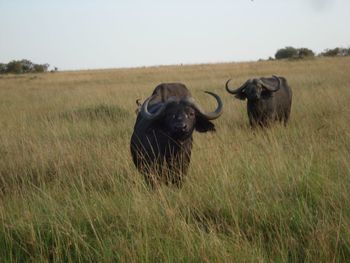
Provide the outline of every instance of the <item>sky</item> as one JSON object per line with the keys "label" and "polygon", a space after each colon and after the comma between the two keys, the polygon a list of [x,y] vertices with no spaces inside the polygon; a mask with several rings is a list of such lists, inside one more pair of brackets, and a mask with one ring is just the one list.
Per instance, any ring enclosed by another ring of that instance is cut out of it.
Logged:
{"label": "sky", "polygon": [[319,53],[327,48],[342,47],[350,47],[350,0],[137,0],[59,0],[0,0],[0,63],[7,63],[12,60],[28,59],[35,63],[46,63],[61,70],[94,69],[164,65],[251,61],[273,57],[278,49],[288,46],[309,48]]}

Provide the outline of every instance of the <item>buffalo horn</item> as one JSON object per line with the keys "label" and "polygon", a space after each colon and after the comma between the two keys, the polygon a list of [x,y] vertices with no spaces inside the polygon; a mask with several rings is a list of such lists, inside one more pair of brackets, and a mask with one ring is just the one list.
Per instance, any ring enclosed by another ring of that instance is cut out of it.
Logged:
{"label": "buffalo horn", "polygon": [[195,102],[193,98],[187,98],[187,102],[191,105],[204,117],[208,120],[212,120],[216,119],[222,114],[223,110],[223,103],[221,99],[217,94],[207,91],[204,92],[212,96],[216,99],[218,105],[214,112],[205,113],[205,112],[200,105],[196,102]]}
{"label": "buffalo horn", "polygon": [[140,111],[142,116],[147,119],[149,120],[153,120],[158,118],[164,110],[169,103],[175,101],[174,98],[169,98],[165,103],[161,103],[159,107],[156,111],[155,113],[150,113],[148,109],[148,105],[151,100],[158,95],[153,95],[145,100],[142,106]]}
{"label": "buffalo horn", "polygon": [[246,82],[240,87],[236,89],[232,90],[228,87],[228,85],[231,80],[230,78],[226,83],[225,86],[227,92],[233,94],[239,94],[237,93],[241,92],[242,89],[245,88],[247,82]]}

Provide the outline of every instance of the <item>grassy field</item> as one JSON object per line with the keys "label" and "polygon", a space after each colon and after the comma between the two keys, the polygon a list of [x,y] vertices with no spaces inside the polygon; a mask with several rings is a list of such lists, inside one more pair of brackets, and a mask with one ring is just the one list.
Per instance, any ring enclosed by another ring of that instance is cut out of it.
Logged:
{"label": "grassy field", "polygon": [[[129,69],[64,72],[29,75],[0,75],[0,260],[6,262],[77,262],[140,262],[350,262],[350,58],[325,58],[305,61],[275,61],[206,65],[175,66]],[[192,158],[189,174],[181,190],[164,186],[157,191],[149,191],[132,163],[129,148],[129,143],[135,119],[136,98],[146,99],[158,83],[177,81],[185,83],[199,102],[209,111],[216,105],[213,99],[207,100],[204,90],[215,91],[225,102],[224,114],[215,122],[217,133],[195,134]],[[245,102],[236,100],[223,89],[225,81],[232,77],[232,85],[238,86],[251,77],[267,76],[275,74],[286,77],[294,92],[291,119],[287,127],[276,125],[265,131],[253,131],[249,128]]]}

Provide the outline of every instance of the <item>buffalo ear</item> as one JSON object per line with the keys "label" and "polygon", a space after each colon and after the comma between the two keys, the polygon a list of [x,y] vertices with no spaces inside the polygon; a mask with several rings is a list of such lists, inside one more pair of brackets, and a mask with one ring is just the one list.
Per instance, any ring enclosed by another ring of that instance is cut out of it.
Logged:
{"label": "buffalo ear", "polygon": [[265,90],[267,90],[271,92],[276,92],[280,87],[280,81],[278,77],[274,76],[272,77],[274,78],[260,78],[260,82],[262,86]]}
{"label": "buffalo ear", "polygon": [[195,130],[202,133],[210,131],[211,132],[215,131],[215,125],[211,122],[205,118],[201,116],[197,115],[196,120]]}

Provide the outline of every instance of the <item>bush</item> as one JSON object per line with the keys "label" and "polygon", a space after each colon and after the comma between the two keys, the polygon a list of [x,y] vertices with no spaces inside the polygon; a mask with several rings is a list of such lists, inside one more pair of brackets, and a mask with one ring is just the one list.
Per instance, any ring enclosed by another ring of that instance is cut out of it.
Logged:
{"label": "bush", "polygon": [[48,68],[49,65],[47,64],[38,65],[40,64],[36,65],[34,65],[34,72],[43,73],[41,72],[46,72]]}
{"label": "bush", "polygon": [[298,58],[313,57],[315,56],[315,54],[311,49],[305,48],[300,48],[296,51],[298,51]]}
{"label": "bush", "polygon": [[275,57],[277,59],[284,59],[288,58],[301,59],[307,57],[313,57],[315,56],[314,52],[310,49],[306,48],[299,48],[297,49],[293,47],[287,47],[285,48],[280,49],[276,52]]}
{"label": "bush", "polygon": [[7,64],[0,63],[0,74],[11,73],[19,74],[26,73],[38,73],[47,72],[48,68],[49,68],[49,64],[35,64],[28,60],[25,59],[21,60],[14,60],[10,62]]}
{"label": "bush", "polygon": [[0,64],[0,74],[6,73],[7,69],[7,64],[1,63]]}
{"label": "bush", "polygon": [[275,57],[277,59],[293,58],[297,57],[298,53],[297,49],[296,49],[293,47],[286,47],[281,49],[280,49],[276,52]]}
{"label": "bush", "polygon": [[28,73],[33,72],[35,65],[35,64],[28,60],[23,59],[23,60],[17,62],[21,65],[23,73]]}
{"label": "bush", "polygon": [[331,57],[332,56],[349,56],[350,54],[350,48],[346,49],[346,48],[335,47],[337,48],[331,49],[327,49],[323,51],[320,55],[321,56]]}
{"label": "bush", "polygon": [[19,74],[23,73],[23,71],[21,63],[18,61],[12,61],[7,64],[6,74],[7,73],[12,73]]}
{"label": "bush", "polygon": [[337,56],[339,52],[339,48],[336,48],[332,49],[327,49],[323,52],[320,54],[323,56]]}

